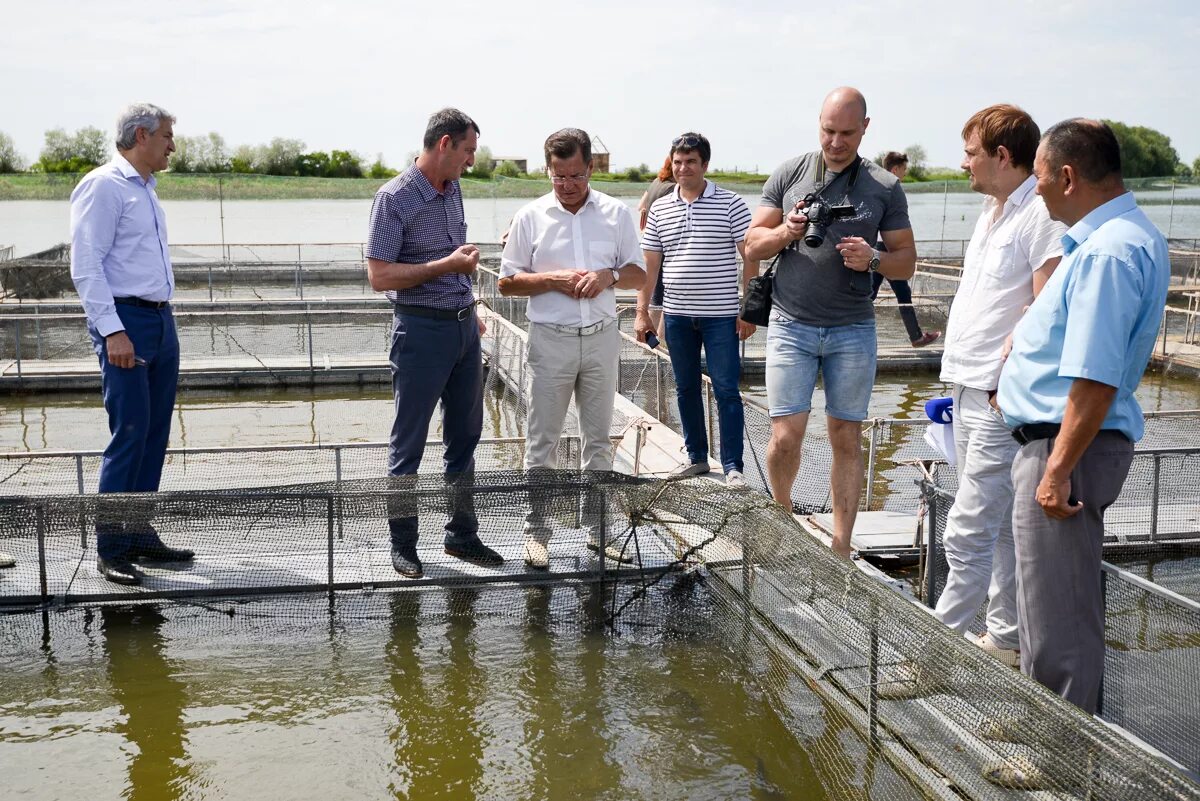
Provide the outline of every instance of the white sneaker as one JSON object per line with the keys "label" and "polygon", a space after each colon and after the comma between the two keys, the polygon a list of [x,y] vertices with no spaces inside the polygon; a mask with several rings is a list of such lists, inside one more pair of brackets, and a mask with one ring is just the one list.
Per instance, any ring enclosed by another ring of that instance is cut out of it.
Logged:
{"label": "white sneaker", "polygon": [[547,544],[534,537],[525,537],[524,560],[526,565],[533,569],[540,570],[548,570],[549,566],[548,557],[548,549]]}
{"label": "white sneaker", "polygon": [[4,552],[0,552],[0,568],[10,568],[15,566],[16,562],[12,556]]}
{"label": "white sneaker", "polygon": [[1002,648],[994,641],[989,632],[986,632],[974,641],[976,645],[986,652],[998,659],[1007,666],[1020,669],[1020,651],[1017,649]]}
{"label": "white sneaker", "polygon": [[[606,559],[628,564],[633,563],[634,559],[633,548],[632,542],[624,551],[614,543],[610,541],[606,543],[605,552]],[[599,547],[598,540],[590,536],[585,547],[594,552],[599,553]]]}
{"label": "white sneaker", "polygon": [[742,472],[735,469],[725,473],[725,484],[727,488],[736,489],[746,489],[748,485]]}
{"label": "white sneaker", "polygon": [[702,462],[690,462],[680,466],[670,473],[670,477],[675,478],[688,477],[692,477],[706,474],[710,471],[710,467],[707,461]]}

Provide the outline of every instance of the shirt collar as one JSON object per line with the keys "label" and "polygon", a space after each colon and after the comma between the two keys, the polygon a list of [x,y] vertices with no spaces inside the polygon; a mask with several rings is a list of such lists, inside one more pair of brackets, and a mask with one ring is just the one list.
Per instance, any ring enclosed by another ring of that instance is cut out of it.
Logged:
{"label": "shirt collar", "polygon": [[445,193],[439,193],[420,169],[414,163],[409,169],[410,181],[414,182],[418,192],[424,202],[428,202],[441,195],[452,197],[457,193],[459,184],[457,180],[447,182]]}
{"label": "shirt collar", "polygon": [[148,181],[142,181],[140,174],[134,166],[118,151],[112,162],[112,163],[123,177],[127,179],[131,179],[135,178],[144,184],[153,188],[156,184],[156,177],[152,174]]}
{"label": "shirt collar", "polygon": [[1081,220],[1069,228],[1062,238],[1065,253],[1069,253],[1085,242],[1097,229],[1110,220],[1133,211],[1137,206],[1132,192],[1128,191],[1121,195],[1095,208]]}
{"label": "shirt collar", "polygon": [[[712,197],[715,192],[716,186],[712,181],[705,179],[705,186],[701,193],[700,197]],[[680,193],[680,186],[676,183],[675,187],[672,191],[673,196],[677,202],[687,202],[682,200]]]}
{"label": "shirt collar", "polygon": [[1037,180],[1035,175],[1031,174],[1011,193],[1006,202],[1018,208],[1024,206],[1035,193]]}
{"label": "shirt collar", "polygon": [[[591,188],[589,183],[587,195],[584,202],[578,211],[573,214],[583,213],[581,212],[589,205],[596,206],[596,192]],[[572,214],[561,204],[556,193],[552,190],[549,194],[552,208],[556,208],[566,214]]]}

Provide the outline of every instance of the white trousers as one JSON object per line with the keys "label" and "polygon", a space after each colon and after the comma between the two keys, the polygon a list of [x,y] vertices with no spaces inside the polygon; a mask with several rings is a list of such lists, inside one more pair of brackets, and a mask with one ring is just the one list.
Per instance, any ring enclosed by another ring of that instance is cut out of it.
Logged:
{"label": "white trousers", "polygon": [[934,611],[943,623],[960,633],[966,633],[986,598],[987,602],[987,629],[998,646],[1015,649],[1019,646],[1017,627],[1016,565],[1012,525],[1013,489],[1010,466],[1019,447],[999,412],[990,406],[986,392],[956,384],[953,389],[953,421],[959,486],[944,532],[944,549],[949,568],[947,582]]}
{"label": "white trousers", "polygon": [[[573,395],[581,438],[581,462],[583,470],[610,471],[614,465],[610,435],[618,377],[618,363],[621,340],[615,319],[609,326],[586,336],[566,333],[545,325],[531,322],[528,347],[529,393],[525,470],[557,467],[557,448]],[[556,511],[533,495],[526,523],[526,533],[547,542],[550,535],[550,522]],[[590,529],[598,527],[597,513],[593,508],[598,501],[584,502],[583,517],[585,526]]]}

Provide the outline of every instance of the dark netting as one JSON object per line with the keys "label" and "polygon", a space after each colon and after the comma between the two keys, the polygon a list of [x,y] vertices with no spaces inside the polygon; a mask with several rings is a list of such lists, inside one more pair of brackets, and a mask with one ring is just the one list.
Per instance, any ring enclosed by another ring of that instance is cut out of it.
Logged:
{"label": "dark netting", "polygon": [[[1200,635],[1200,602],[1177,595],[1111,565],[1105,565],[1106,649],[1101,714],[1105,719],[1119,725],[1193,770],[1200,768]],[[1197,563],[1193,555],[1191,568],[1194,572]]]}
{"label": "dark netting", "polygon": [[[1117,724],[1194,771],[1200,768],[1200,746],[1195,734],[1200,723],[1200,537],[1194,527],[1189,538],[1150,540],[1148,521],[1135,534],[1120,517],[1120,501],[1106,512],[1105,571],[1107,652],[1101,702],[1103,719]],[[949,569],[943,546],[947,517],[954,495],[927,480],[922,486],[926,515],[919,597],[930,607],[935,606],[946,584]],[[1143,467],[1167,456],[1160,453],[1137,453],[1133,462]],[[982,605],[970,629],[976,635],[985,631],[986,604]],[[1200,505],[1191,496],[1191,519],[1195,521]],[[1196,454],[1168,454],[1195,459]],[[1139,490],[1135,485],[1131,493],[1136,500]],[[1125,508],[1140,508],[1127,501]],[[1122,497],[1131,489],[1127,481]]]}
{"label": "dark netting", "polygon": [[[446,484],[440,476],[422,476],[410,484],[382,479],[247,490],[129,496],[0,498],[1,545],[35,566],[0,578],[7,602],[36,602],[41,592],[38,561],[44,553],[46,590],[54,601],[109,598],[146,600],[179,594],[217,615],[195,612],[197,624],[222,632],[276,628],[272,640],[291,649],[308,616],[325,613],[333,623],[385,615],[399,603],[401,615],[465,621],[479,630],[529,615],[531,606],[557,620],[591,621],[610,637],[640,637],[681,624],[680,604],[705,606],[711,624],[707,630],[732,648],[801,750],[812,753],[829,797],[910,798],[1008,798],[1014,793],[984,778],[985,774],[1030,783],[1060,798],[1200,798],[1200,788],[1155,757],[953,634],[925,612],[825,549],[784,510],[757,493],[731,493],[703,480],[664,482],[615,475],[541,474],[533,483],[521,472],[479,473],[471,483]],[[81,539],[100,525],[143,526],[150,520],[170,543],[197,549],[196,563],[188,569],[149,568],[142,587],[118,588],[97,579]],[[381,587],[421,585],[396,578],[387,560],[386,517],[415,510],[420,514],[427,583],[442,586],[439,596]],[[472,504],[480,520],[480,536],[510,559],[502,569],[476,568],[440,554],[440,529],[450,505]],[[523,515],[533,504],[545,507],[554,523],[550,575],[524,571],[518,553]],[[36,614],[4,617],[5,658],[32,659],[50,618]],[[272,605],[294,610],[297,625],[259,620],[272,609],[222,597],[307,590],[309,596],[281,595]],[[602,564],[586,546],[589,525],[609,547],[632,557],[633,565]],[[528,582],[576,582],[551,593],[513,595],[511,587]],[[916,698],[899,698],[885,690],[920,678]],[[595,680],[616,693],[623,684],[601,672]],[[704,736],[700,720],[687,736]],[[486,584],[511,588],[490,593]]]}

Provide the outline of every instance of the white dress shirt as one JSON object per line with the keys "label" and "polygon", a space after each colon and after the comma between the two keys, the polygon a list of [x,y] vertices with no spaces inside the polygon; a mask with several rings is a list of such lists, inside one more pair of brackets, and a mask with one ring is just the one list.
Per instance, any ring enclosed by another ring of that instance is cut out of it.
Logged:
{"label": "white dress shirt", "polygon": [[[524,206],[514,217],[501,260],[501,276],[506,277],[522,273],[542,273],[566,269],[595,271],[619,269],[627,265],[635,265],[644,270],[644,263],[635,222],[629,206],[590,187],[584,205],[574,214],[566,210],[552,192]],[[549,291],[530,297],[527,310],[530,322],[580,327],[617,317],[615,290],[610,286],[593,299],[577,299],[557,291]]]}
{"label": "white dress shirt", "polygon": [[134,167],[119,153],[107,164],[94,169],[83,178],[72,193],[70,221],[71,239],[71,275],[89,321],[103,337],[125,329],[116,312],[113,297],[136,297],[151,301],[169,301],[173,295],[174,283],[168,247],[165,215],[154,190],[156,179],[143,180]]}
{"label": "white dress shirt", "polygon": [[1062,237],[1067,227],[1050,219],[1043,200],[1035,193],[1036,179],[1031,174],[1007,199],[997,218],[998,203],[994,197],[987,197],[965,255],[961,281],[950,309],[940,379],[944,381],[986,391],[997,388],[1002,363],[1001,358],[1004,342],[1020,320],[1025,308],[1034,300],[1032,275],[1049,260],[1063,255]]}

